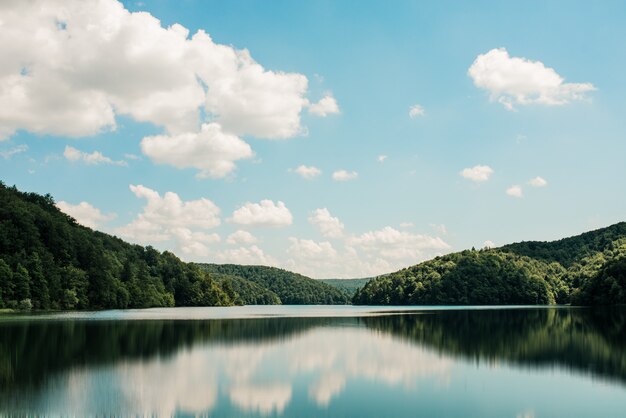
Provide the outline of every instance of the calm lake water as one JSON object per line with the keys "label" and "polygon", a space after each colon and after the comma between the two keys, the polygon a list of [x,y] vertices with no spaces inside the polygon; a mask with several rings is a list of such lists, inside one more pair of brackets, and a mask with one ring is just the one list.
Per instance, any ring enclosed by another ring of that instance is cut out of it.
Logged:
{"label": "calm lake water", "polygon": [[0,316],[0,413],[83,416],[138,415],[236,417],[241,416],[332,417],[500,417],[523,418],[558,417],[626,417],[626,309],[526,308],[458,308],[272,307],[200,308],[183,308],[32,315]]}

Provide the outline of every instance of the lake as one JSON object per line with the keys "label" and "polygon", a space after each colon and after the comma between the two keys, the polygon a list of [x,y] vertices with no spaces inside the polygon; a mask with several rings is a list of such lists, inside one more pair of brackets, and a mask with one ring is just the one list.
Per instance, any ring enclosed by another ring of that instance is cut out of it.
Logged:
{"label": "lake", "polygon": [[626,310],[553,307],[470,308],[412,307],[255,306],[226,308],[181,308],[0,316],[0,413],[78,416],[108,415],[125,416],[134,415],[236,417],[240,416],[331,417],[493,417],[529,418],[552,417],[624,417],[626,413]]}

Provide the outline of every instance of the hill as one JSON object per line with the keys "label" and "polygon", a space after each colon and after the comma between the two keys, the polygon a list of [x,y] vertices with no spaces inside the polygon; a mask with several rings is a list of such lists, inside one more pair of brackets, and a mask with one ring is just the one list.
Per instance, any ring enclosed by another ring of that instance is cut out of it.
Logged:
{"label": "hill", "polygon": [[232,305],[237,297],[230,289],[224,289],[196,266],[183,262],[170,252],[161,253],[153,248],[129,244],[117,238],[80,225],[73,219],[59,210],[51,196],[21,192],[0,182],[0,307],[27,309],[89,309],[140,308],[170,306],[199,306]]}
{"label": "hill", "polygon": [[319,281],[330,285],[346,293],[352,297],[358,289],[362,288],[371,278],[359,278],[355,279],[324,279]]}
{"label": "hill", "polygon": [[212,274],[222,274],[239,277],[254,283],[278,295],[282,304],[344,304],[349,303],[349,295],[327,284],[302,275],[274,267],[258,266],[249,266],[229,264],[197,264],[200,268]]}
{"label": "hill", "polygon": [[238,276],[216,273],[210,273],[210,277],[217,282],[223,287],[231,286],[237,297],[234,303],[245,305],[276,305],[281,304],[281,300],[276,293],[257,284],[251,281]]}
{"label": "hill", "polygon": [[510,304],[622,304],[626,301],[626,223],[622,222],[605,228],[552,242],[523,242],[492,249],[468,250],[443,256],[372,280],[353,296],[353,304],[392,305],[430,305],[453,304],[461,305]]}

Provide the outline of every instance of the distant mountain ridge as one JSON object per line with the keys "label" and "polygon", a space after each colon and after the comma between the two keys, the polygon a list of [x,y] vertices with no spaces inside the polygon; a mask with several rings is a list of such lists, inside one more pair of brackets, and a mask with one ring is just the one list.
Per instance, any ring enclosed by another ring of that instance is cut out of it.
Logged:
{"label": "distant mountain ridge", "polygon": [[318,280],[324,283],[328,284],[346,293],[352,297],[358,289],[362,288],[366,283],[373,278],[354,278],[352,279],[324,279]]}
{"label": "distant mountain ridge", "polygon": [[626,221],[615,225],[552,242],[529,241],[506,245],[498,248],[477,250],[467,250],[440,257],[388,274],[374,278],[354,295],[353,304],[411,305],[429,305],[452,304],[460,305],[509,304],[564,304],[568,303],[584,305],[626,304]]}
{"label": "distant mountain ridge", "polygon": [[260,287],[270,291],[278,296],[281,304],[346,304],[350,302],[350,295],[326,283],[292,272],[274,267],[230,264],[219,264],[197,263],[199,267],[212,275],[219,274],[232,276],[249,281]]}

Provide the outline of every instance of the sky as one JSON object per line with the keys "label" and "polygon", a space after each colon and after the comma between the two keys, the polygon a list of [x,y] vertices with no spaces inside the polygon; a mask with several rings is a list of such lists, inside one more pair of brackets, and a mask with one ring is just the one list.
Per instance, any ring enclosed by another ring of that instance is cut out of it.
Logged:
{"label": "sky", "polygon": [[394,1],[174,1],[54,1],[0,2],[0,180],[19,189],[53,195],[59,208],[85,225],[136,243],[172,251],[186,261],[274,265],[317,278],[367,277],[390,272],[445,253],[526,240],[554,240],[626,220],[626,85],[624,78],[626,63],[626,6],[625,2],[539,1],[518,2]]}

